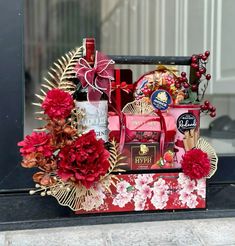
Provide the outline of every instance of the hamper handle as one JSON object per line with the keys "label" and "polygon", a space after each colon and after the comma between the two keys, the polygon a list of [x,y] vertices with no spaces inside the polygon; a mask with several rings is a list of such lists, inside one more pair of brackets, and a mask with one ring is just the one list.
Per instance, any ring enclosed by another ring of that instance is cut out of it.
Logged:
{"label": "hamper handle", "polygon": [[[132,56],[114,55],[109,55],[110,58],[114,60],[116,64],[143,65],[177,65],[190,66],[191,64],[191,56]],[[190,84],[194,84],[197,83],[198,79],[196,75],[196,69],[192,67],[190,67]]]}

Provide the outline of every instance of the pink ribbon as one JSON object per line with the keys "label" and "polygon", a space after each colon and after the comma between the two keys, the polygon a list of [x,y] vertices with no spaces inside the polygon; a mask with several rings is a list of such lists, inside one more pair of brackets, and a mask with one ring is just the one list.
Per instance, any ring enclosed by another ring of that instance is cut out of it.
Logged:
{"label": "pink ribbon", "polygon": [[80,58],[75,68],[77,78],[79,79],[83,88],[88,88],[87,99],[89,101],[96,101],[100,100],[102,94],[105,93],[108,97],[110,103],[111,95],[111,80],[114,80],[114,61],[110,59],[105,55],[100,52],[96,51],[94,67],[91,66],[84,58]]}

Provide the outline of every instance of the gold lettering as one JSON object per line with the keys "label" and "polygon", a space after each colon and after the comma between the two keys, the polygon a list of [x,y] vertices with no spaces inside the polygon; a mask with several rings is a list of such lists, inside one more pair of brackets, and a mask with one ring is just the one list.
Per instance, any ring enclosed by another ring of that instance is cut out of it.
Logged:
{"label": "gold lettering", "polygon": [[135,156],[135,163],[138,164],[151,164],[152,162],[152,157],[150,156]]}

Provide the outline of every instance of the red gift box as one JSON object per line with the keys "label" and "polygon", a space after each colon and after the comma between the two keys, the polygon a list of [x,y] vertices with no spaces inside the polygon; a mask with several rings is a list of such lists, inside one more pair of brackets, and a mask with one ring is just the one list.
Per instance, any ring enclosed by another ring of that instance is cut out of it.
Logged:
{"label": "red gift box", "polygon": [[[126,165],[121,167],[125,170],[138,170],[161,169],[168,169],[175,168],[174,157],[174,144],[173,142],[169,142],[165,143],[164,148],[164,152],[163,156],[162,161],[160,161],[161,159],[160,146],[158,142],[148,143],[136,143],[130,142],[132,143],[126,143],[123,148],[122,155],[126,157],[125,160]],[[167,152],[169,156],[167,158]],[[170,152],[172,154],[169,154],[169,150]]]}
{"label": "red gift box", "polygon": [[88,211],[82,210],[77,211],[76,214],[93,213],[125,212],[136,211],[172,210],[206,208],[206,179],[204,178],[197,180],[191,180],[181,172],[168,172],[164,173],[133,174],[122,174],[115,176],[118,180],[115,185],[111,187],[111,193],[103,190],[99,190],[100,195],[93,198],[93,200],[89,198],[89,205],[95,204],[99,204],[98,208],[93,209]]}
{"label": "red gift box", "polygon": [[109,107],[109,111],[117,111],[117,113],[120,113],[123,107],[128,103],[132,101],[133,101],[133,88],[132,71],[129,69],[115,69],[114,71],[114,75],[115,79],[112,83],[112,87],[111,98],[112,103]]}
{"label": "red gift box", "polygon": [[[125,114],[124,116],[125,120],[125,124],[124,128],[121,122],[120,124],[120,117],[116,115],[112,115],[108,118],[109,123],[108,127],[110,132],[109,135],[110,139],[116,138],[115,139],[120,142],[122,153],[126,158],[125,162],[128,164],[124,168],[127,170],[144,170],[154,168],[174,168],[173,159],[174,144],[173,144],[176,131],[176,127],[174,119],[171,115],[166,113],[162,115],[163,119],[156,115],[141,115]],[[170,162],[164,159],[161,160],[161,157],[165,156],[165,152],[171,150],[170,154],[172,158]],[[164,119],[165,123],[165,128],[163,132],[161,121]],[[161,137],[164,134],[163,138]]]}

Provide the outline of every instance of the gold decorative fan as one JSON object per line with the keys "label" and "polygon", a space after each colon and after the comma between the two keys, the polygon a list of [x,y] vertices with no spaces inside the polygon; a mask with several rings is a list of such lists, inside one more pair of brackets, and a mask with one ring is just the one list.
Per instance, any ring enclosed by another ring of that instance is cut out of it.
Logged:
{"label": "gold decorative fan", "polygon": [[122,112],[127,114],[144,115],[152,115],[154,114],[154,110],[152,106],[147,102],[146,103],[145,99],[139,99],[141,100],[136,100],[125,105],[125,106],[122,111]]}
{"label": "gold decorative fan", "polygon": [[[76,85],[70,80],[75,78],[76,74],[74,69],[78,61],[82,56],[83,47],[78,47],[68,52],[55,62],[54,61],[54,66],[51,67],[48,72],[48,78],[44,78],[45,83],[41,85],[44,89],[41,88],[41,94],[34,94],[40,99],[41,103],[32,103],[35,105],[41,107],[42,101],[45,99],[46,91],[54,88],[58,88],[63,90],[71,94],[75,93]],[[43,114],[43,111],[40,111],[35,113],[42,114]]]}
{"label": "gold decorative fan", "polygon": [[203,138],[199,138],[196,145],[196,148],[200,149],[206,153],[207,153],[208,156],[210,160],[211,167],[210,172],[207,177],[207,178],[211,178],[215,173],[217,169],[218,158],[216,153],[213,147]]}
{"label": "gold decorative fan", "polygon": [[46,186],[44,185],[36,184],[36,190],[30,190],[30,194],[32,195],[40,191],[41,196],[50,195],[56,198],[59,204],[63,206],[68,206],[71,210],[75,211],[82,210],[89,211],[93,209],[97,209],[102,203],[102,196],[105,196],[105,192],[111,192],[110,188],[111,184],[115,186],[115,180],[118,180],[118,178],[110,172],[118,172],[125,171],[120,167],[127,164],[121,162],[125,157],[121,156],[118,149],[118,146],[115,141],[112,140],[110,150],[110,158],[109,156],[110,167],[106,175],[100,178],[96,185],[88,189],[80,183],[77,184],[70,181],[64,183],[55,173],[51,173],[54,179],[54,184]]}

